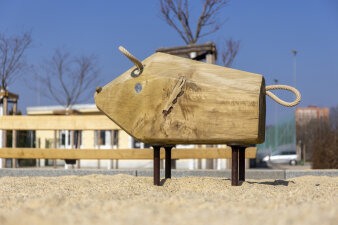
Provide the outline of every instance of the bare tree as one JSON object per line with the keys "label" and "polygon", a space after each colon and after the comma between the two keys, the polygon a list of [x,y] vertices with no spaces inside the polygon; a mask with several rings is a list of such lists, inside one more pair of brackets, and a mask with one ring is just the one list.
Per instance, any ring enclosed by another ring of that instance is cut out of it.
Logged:
{"label": "bare tree", "polygon": [[[228,3],[228,0],[202,0],[204,1],[202,12],[197,21],[195,31],[192,30],[192,24],[190,20],[190,11],[188,3],[188,0],[160,0],[161,12],[167,23],[177,31],[186,44],[195,44],[198,40],[200,38],[215,32],[220,29],[221,24],[218,22],[216,20],[217,15],[222,8]],[[203,29],[209,29],[203,33],[202,32]]]}
{"label": "bare tree", "polygon": [[337,132],[338,130],[338,105],[336,106],[331,108],[330,111],[330,121],[332,128],[336,130]]}
{"label": "bare tree", "polygon": [[[196,23],[194,25],[192,21],[190,14],[190,10],[188,0],[160,0],[160,9],[161,13],[168,25],[174,28],[187,45],[190,44],[195,44],[202,37],[206,36],[215,32],[219,30],[222,24],[216,19],[221,9],[226,6],[229,2],[229,0],[202,0],[203,4],[202,11],[198,18]],[[226,45],[222,54],[222,61],[225,66],[230,67],[234,60],[237,54],[239,49],[240,41],[235,41],[231,39],[226,40]],[[193,26],[197,27],[193,30]]]}
{"label": "bare tree", "polygon": [[235,41],[230,38],[230,39],[225,41],[226,46],[225,50],[222,54],[222,61],[224,66],[229,67],[231,66],[237,54],[239,49],[240,41]]}
{"label": "bare tree", "polygon": [[312,168],[315,169],[338,169],[338,157],[337,134],[337,130],[330,124],[328,120],[324,121],[317,121],[315,129],[316,135],[313,143]]}
{"label": "bare tree", "polygon": [[[99,70],[96,67],[97,58],[93,55],[89,56],[72,57],[69,53],[61,49],[57,49],[52,57],[43,67],[44,75],[37,75],[39,81],[46,87],[42,89],[45,90],[47,97],[56,101],[67,109],[71,108],[75,104],[84,100],[88,97],[88,94],[93,94],[94,87],[98,81]],[[88,91],[90,87],[90,91]]]}
{"label": "bare tree", "polygon": [[3,34],[0,33],[0,69],[1,89],[7,90],[9,84],[11,84],[21,73],[27,66],[25,59],[24,54],[27,49],[32,43],[31,33],[30,31],[24,33],[21,35],[13,37],[7,37]]}
{"label": "bare tree", "polygon": [[312,160],[312,169],[338,169],[338,134],[337,130],[338,128],[337,124],[338,118],[338,106],[335,107],[331,108],[330,113],[330,119],[326,118],[314,119],[306,123],[297,125],[297,141],[301,141],[302,145],[305,146],[306,152],[307,160]]}

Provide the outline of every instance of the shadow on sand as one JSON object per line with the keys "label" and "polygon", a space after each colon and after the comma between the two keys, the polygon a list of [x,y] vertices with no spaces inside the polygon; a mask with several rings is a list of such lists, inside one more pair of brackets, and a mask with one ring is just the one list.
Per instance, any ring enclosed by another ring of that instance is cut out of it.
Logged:
{"label": "shadow on sand", "polygon": [[296,183],[293,181],[280,180],[276,180],[274,181],[270,181],[258,182],[246,181],[247,183],[252,184],[261,184],[265,185],[280,186],[288,186],[290,182],[291,183]]}
{"label": "shadow on sand", "polygon": [[[291,183],[296,183],[293,181],[279,180],[275,180],[273,181],[264,181],[260,182],[250,181],[239,181],[239,186],[243,186],[241,185],[245,182],[249,184],[260,184],[264,185],[281,186],[288,186],[290,182]],[[168,179],[161,179],[160,184],[160,186],[163,186]],[[221,180],[230,181],[231,183],[231,179],[226,178]]]}
{"label": "shadow on sand", "polygon": [[163,186],[168,179],[169,178],[164,178],[166,179],[161,179],[160,184],[160,186]]}

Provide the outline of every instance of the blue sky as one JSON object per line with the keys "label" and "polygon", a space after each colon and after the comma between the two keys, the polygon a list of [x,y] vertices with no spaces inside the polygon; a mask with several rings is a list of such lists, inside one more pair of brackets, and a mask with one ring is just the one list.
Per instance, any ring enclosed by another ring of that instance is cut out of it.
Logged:
{"label": "blue sky", "polygon": [[[220,21],[227,20],[222,28],[216,33],[201,39],[199,43],[214,41],[221,52],[224,39],[231,37],[241,41],[240,51],[232,67],[238,69],[261,74],[265,76],[266,84],[273,84],[273,79],[278,79],[281,84],[293,85],[293,57],[290,50],[295,48],[298,52],[297,59],[297,87],[301,92],[303,99],[300,106],[316,105],[322,107],[329,107],[338,105],[338,1],[330,0],[317,1],[313,0],[256,1],[244,0],[233,0],[219,15]],[[58,1],[38,0],[32,1],[0,0],[0,31],[10,35],[18,34],[25,30],[32,29],[33,45],[27,52],[26,56],[29,63],[37,66],[42,64],[45,58],[50,58],[56,48],[64,47],[74,54],[96,54],[99,59],[99,66],[102,80],[100,85],[106,84],[132,66],[117,49],[118,45],[123,45],[141,60],[154,53],[158,47],[170,47],[184,44],[176,32],[161,19],[159,11],[159,0],[139,1],[135,0],[115,1]],[[33,91],[31,87],[35,85],[33,73],[28,72],[9,87],[10,91],[20,94],[19,109],[25,111],[26,106],[47,105],[57,104]],[[267,97],[267,124],[274,123],[274,115],[275,103]],[[294,111],[277,105],[278,117],[284,117]],[[291,94],[278,91],[276,93],[286,100],[292,100]],[[192,6],[197,14],[201,4],[196,0]],[[87,103],[94,103],[93,98],[89,98]]]}

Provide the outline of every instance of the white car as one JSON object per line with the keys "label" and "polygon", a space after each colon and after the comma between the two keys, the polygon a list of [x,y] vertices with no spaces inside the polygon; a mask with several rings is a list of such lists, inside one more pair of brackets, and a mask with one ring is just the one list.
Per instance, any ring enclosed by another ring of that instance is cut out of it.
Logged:
{"label": "white car", "polygon": [[296,165],[297,163],[297,155],[295,150],[285,150],[281,151],[276,151],[274,152],[270,155],[264,157],[263,160],[264,162],[268,163],[281,164],[285,164]]}

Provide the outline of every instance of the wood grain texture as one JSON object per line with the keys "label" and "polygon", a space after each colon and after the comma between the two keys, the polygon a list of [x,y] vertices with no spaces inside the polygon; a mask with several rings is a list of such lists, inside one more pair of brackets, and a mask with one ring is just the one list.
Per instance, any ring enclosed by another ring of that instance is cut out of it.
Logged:
{"label": "wood grain texture", "polygon": [[[136,159],[153,159],[153,149],[119,149],[109,150],[87,149],[57,149],[49,148],[51,149],[27,148],[0,148],[0,158],[13,158],[28,159],[32,158],[43,159]],[[172,159],[202,159],[225,158],[231,158],[231,147],[225,148],[216,148],[194,149],[172,149]],[[245,154],[246,158],[255,158],[256,156],[257,148],[251,147],[246,149],[246,153]],[[163,159],[165,158],[165,154],[164,149],[161,149],[160,157]]]}
{"label": "wood grain texture", "polygon": [[[204,63],[162,53],[156,53],[142,62],[145,66],[142,74],[136,77],[130,75],[135,68],[135,66],[102,88],[100,92],[95,94],[95,101],[98,108],[129,134],[138,140],[146,143],[171,144],[219,144],[232,143],[255,144],[264,142],[265,116],[265,89],[264,78],[260,75]],[[142,86],[142,90],[138,93],[134,90],[137,84]]]}
{"label": "wood grain texture", "polygon": [[97,115],[83,116],[79,115],[75,116],[70,115],[66,116],[60,116],[0,116],[0,129],[7,130],[105,130],[122,129],[104,115]]}

